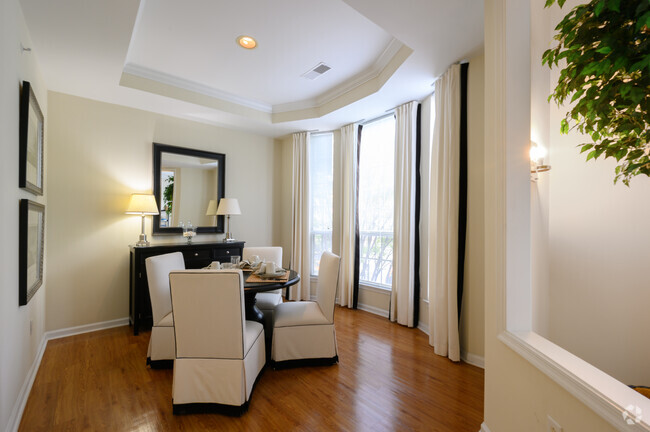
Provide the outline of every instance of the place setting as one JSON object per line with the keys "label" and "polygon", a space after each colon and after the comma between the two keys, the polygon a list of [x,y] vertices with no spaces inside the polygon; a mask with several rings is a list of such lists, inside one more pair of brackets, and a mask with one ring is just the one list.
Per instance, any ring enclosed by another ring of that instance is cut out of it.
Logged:
{"label": "place setting", "polygon": [[259,256],[254,256],[246,260],[241,260],[239,256],[231,256],[231,263],[222,263],[215,261],[205,268],[210,269],[224,270],[231,269],[239,269],[245,272],[250,273],[246,279],[247,283],[287,282],[291,272],[279,266],[274,262],[261,260]]}
{"label": "place setting", "polygon": [[243,270],[253,272],[248,278],[246,282],[253,283],[257,282],[261,283],[271,281],[285,282],[288,281],[289,275],[289,271],[282,268],[282,267],[271,261],[267,262],[260,260],[258,256],[254,256],[249,260],[244,260],[240,262],[239,267]]}

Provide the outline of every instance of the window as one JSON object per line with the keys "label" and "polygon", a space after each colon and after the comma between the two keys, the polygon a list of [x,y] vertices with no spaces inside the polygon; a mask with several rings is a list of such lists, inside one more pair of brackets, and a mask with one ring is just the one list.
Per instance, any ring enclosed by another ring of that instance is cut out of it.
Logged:
{"label": "window", "polygon": [[363,125],[360,150],[359,177],[359,229],[360,281],[372,285],[388,288],[392,285],[394,193],[394,162],[395,140],[395,119],[393,115],[389,115]]}
{"label": "window", "polygon": [[161,184],[162,190],[160,216],[160,227],[171,227],[175,226],[173,222],[173,211],[174,183],[175,176],[176,174],[175,169],[161,169]]}
{"label": "window", "polygon": [[333,136],[330,132],[322,134],[312,134],[310,138],[309,158],[310,194],[310,240],[311,262],[311,276],[317,276],[320,258],[323,252],[332,250],[333,201],[333,154],[332,150]]}

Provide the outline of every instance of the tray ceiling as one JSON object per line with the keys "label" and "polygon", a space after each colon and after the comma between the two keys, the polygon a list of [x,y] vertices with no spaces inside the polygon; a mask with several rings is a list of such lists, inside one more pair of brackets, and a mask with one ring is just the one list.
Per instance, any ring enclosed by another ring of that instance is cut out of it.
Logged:
{"label": "tray ceiling", "polygon": [[[402,3],[384,0],[251,0],[244,2],[217,0],[112,0],[108,2],[89,2],[85,0],[21,0],[21,4],[48,89],[194,120],[276,136],[297,130],[330,129],[379,114],[401,103],[422,98],[432,91],[431,84],[449,65],[479,50],[482,45],[482,0],[412,0],[407,10]],[[301,76],[322,61],[332,69],[313,81]],[[258,48],[247,51],[236,44],[236,37],[249,34],[257,39]],[[459,29],[460,20],[470,26]],[[431,40],[443,34],[443,40]]]}

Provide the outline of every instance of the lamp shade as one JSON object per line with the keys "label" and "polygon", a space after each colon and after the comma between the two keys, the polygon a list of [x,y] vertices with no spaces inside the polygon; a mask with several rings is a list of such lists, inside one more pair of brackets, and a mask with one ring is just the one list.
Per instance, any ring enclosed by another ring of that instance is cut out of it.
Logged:
{"label": "lamp shade", "polygon": [[240,215],[241,213],[239,205],[237,199],[231,198],[221,198],[216,214],[219,215]]}
{"label": "lamp shade", "polygon": [[159,213],[154,195],[148,194],[132,194],[130,202],[126,211],[126,214],[157,215]]}
{"label": "lamp shade", "polygon": [[207,216],[213,216],[217,215],[217,200],[210,200],[207,208],[206,215]]}

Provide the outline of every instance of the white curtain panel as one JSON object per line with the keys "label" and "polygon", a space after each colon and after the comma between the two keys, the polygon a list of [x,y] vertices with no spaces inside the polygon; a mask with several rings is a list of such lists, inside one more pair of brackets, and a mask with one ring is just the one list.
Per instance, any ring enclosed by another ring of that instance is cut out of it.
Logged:
{"label": "white curtain panel", "polygon": [[356,195],[357,175],[357,127],[354,123],[341,128],[341,164],[342,176],[340,197],[342,201],[340,219],[341,223],[340,236],[340,246],[339,293],[339,305],[353,308],[354,284],[355,234]]}
{"label": "white curtain panel", "polygon": [[390,319],[411,328],[418,324],[414,322],[414,284],[415,276],[413,272],[415,236],[415,191],[416,169],[416,148],[417,102],[410,102],[396,108],[395,173],[393,257],[393,268]]}
{"label": "white curtain panel", "polygon": [[429,340],[436,354],[448,357],[453,361],[460,361],[457,295],[459,186],[460,130],[460,65],[454,65],[435,83],[434,104],[435,115],[431,148],[431,170],[429,194],[430,205],[428,254],[429,258],[429,312],[430,334]]}
{"label": "white curtain panel", "polygon": [[293,168],[292,187],[293,191],[292,198],[292,237],[291,268],[297,271],[301,277],[301,282],[289,288],[289,300],[310,300],[310,259],[309,194],[309,140],[310,136],[308,132],[293,133]]}

